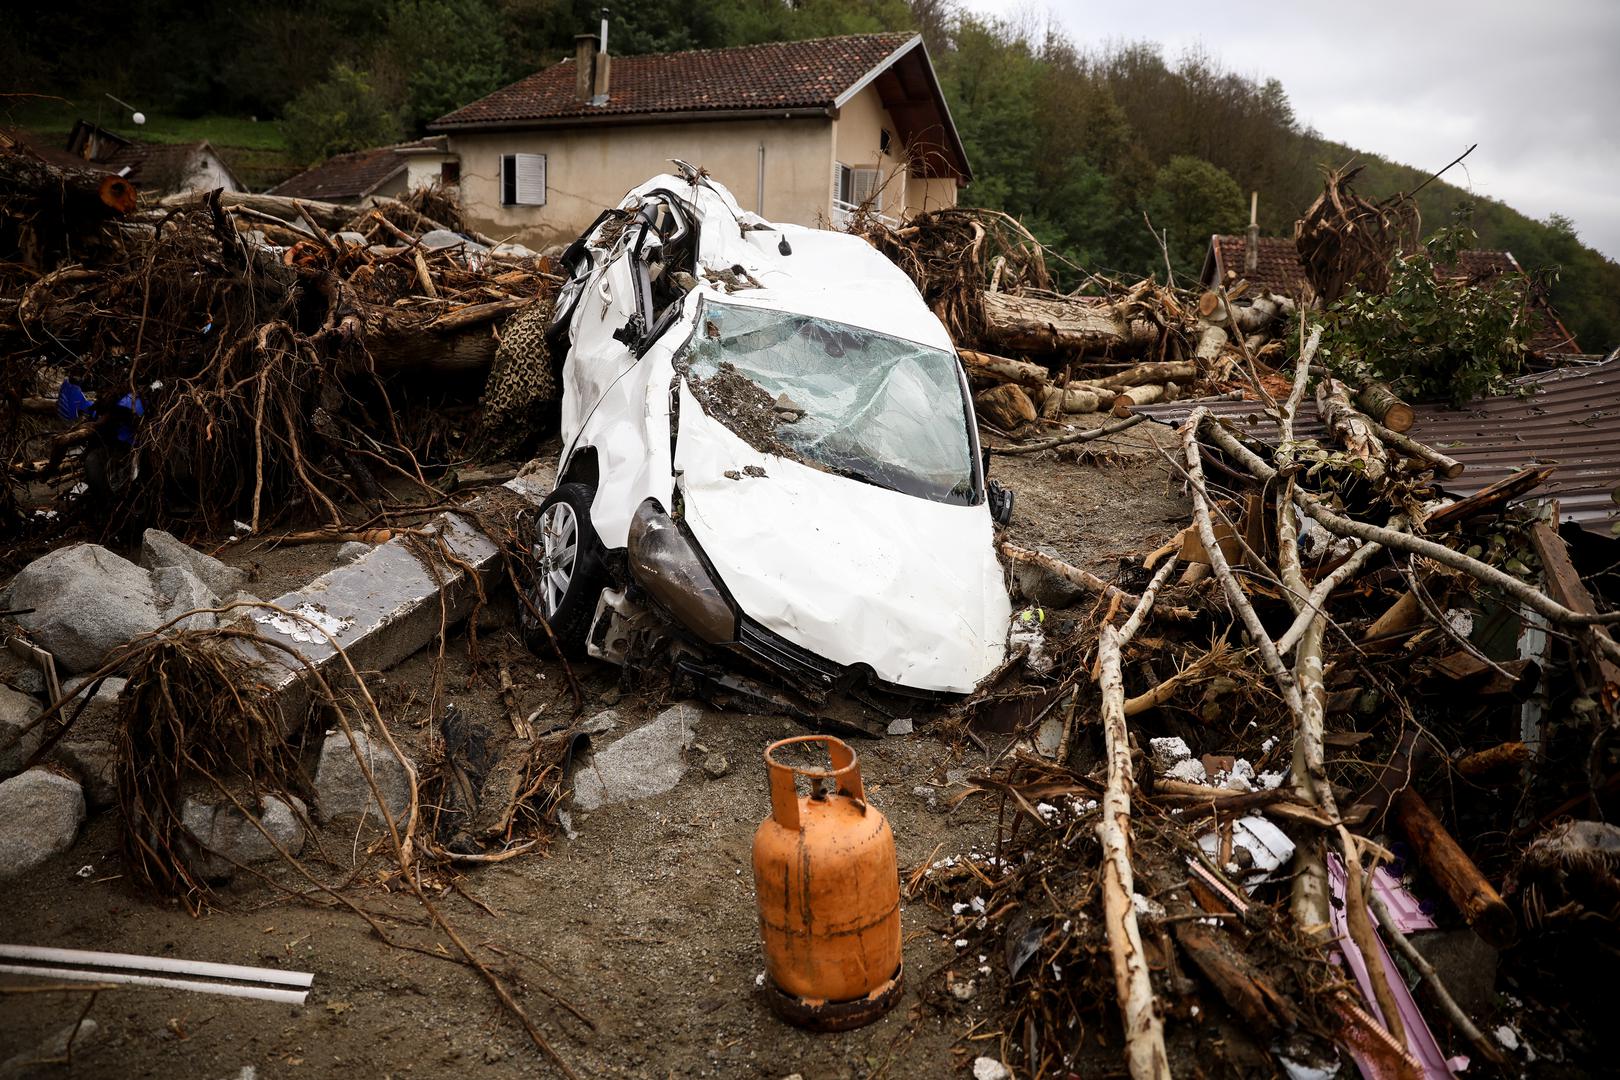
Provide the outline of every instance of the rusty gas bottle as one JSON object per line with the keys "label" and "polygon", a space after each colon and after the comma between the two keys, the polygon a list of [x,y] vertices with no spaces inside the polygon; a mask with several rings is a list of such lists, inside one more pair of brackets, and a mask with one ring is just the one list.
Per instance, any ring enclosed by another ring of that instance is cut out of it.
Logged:
{"label": "rusty gas bottle", "polygon": [[[765,750],[772,810],[754,835],[753,868],[766,964],[766,991],[774,1012],[789,1022],[822,1031],[849,1030],[877,1019],[899,999],[902,989],[901,925],[898,868],[892,831],[884,816],[866,801],[856,752],[839,739],[826,735],[809,735],[777,741]],[[803,744],[820,744],[827,752],[831,768],[792,766],[776,760],[779,750]],[[799,796],[797,778],[809,780],[810,794]]]}

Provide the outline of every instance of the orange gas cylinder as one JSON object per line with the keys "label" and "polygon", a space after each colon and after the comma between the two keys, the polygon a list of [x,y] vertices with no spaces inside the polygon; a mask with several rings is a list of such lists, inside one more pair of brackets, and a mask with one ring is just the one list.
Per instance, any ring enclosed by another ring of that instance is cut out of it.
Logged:
{"label": "orange gas cylinder", "polygon": [[[849,746],[832,736],[812,735],[778,741],[766,749],[772,811],[756,832],[753,848],[753,870],[766,963],[767,993],[774,1011],[790,1022],[821,1030],[844,1030],[865,1024],[884,1014],[901,996],[902,978],[898,869],[892,830],[882,814],[866,802],[857,757]],[[830,759],[830,768],[792,766],[777,760],[778,751],[801,744],[821,744]],[[798,795],[797,777],[810,781],[809,795]]]}

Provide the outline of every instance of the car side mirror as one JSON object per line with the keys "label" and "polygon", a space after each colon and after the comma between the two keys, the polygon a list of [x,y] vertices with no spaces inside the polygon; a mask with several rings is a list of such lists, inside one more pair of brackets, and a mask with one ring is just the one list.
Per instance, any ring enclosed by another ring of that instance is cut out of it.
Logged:
{"label": "car side mirror", "polygon": [[987,500],[993,521],[998,525],[1003,526],[1010,524],[1015,500],[1015,493],[995,480],[990,480],[987,485]]}

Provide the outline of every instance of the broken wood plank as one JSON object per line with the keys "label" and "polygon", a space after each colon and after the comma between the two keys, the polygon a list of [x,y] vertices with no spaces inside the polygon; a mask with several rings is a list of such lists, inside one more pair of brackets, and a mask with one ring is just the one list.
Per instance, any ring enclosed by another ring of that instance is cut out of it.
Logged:
{"label": "broken wood plank", "polygon": [[1497,511],[1518,497],[1540,486],[1554,471],[1555,465],[1542,465],[1524,469],[1490,485],[1463,499],[1442,508],[1430,515],[1424,524],[1428,532],[1435,532],[1470,518]]}

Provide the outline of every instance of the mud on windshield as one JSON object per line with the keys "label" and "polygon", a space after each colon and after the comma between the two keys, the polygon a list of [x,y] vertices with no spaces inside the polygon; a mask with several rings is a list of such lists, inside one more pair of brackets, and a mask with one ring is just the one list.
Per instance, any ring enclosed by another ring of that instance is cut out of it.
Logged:
{"label": "mud on windshield", "polygon": [[967,505],[979,502],[981,482],[973,451],[969,407],[952,353],[844,324],[791,313],[707,302],[700,311],[696,330],[675,360],[703,408],[759,451],[786,456],[821,469],[932,501]]}

